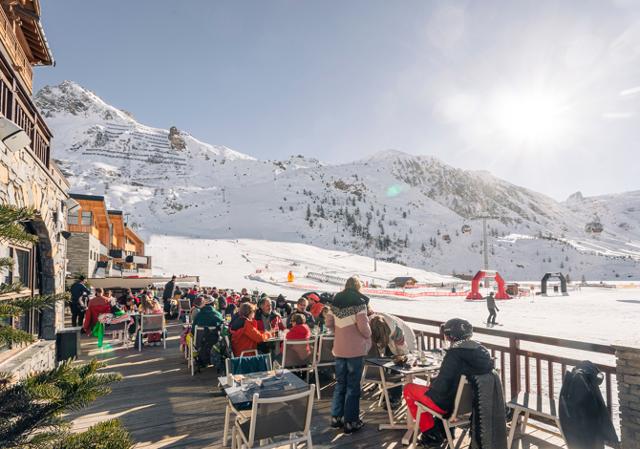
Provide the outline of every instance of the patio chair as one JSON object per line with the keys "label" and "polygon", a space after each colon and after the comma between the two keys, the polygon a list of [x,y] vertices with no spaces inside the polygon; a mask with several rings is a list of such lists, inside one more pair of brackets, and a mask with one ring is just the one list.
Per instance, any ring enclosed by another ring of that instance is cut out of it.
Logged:
{"label": "patio chair", "polygon": [[293,372],[305,372],[307,377],[307,384],[309,381],[309,374],[315,370],[315,357],[316,339],[313,337],[307,340],[284,340],[283,344],[282,367]]}
{"label": "patio chair", "polygon": [[237,419],[233,431],[232,442],[232,448],[243,449],[258,447],[265,449],[287,446],[297,447],[297,443],[305,442],[306,448],[312,449],[312,440],[310,427],[313,405],[315,386],[310,384],[308,390],[287,395],[264,395],[254,394],[251,412],[249,416]]}
{"label": "patio chair", "polygon": [[182,315],[188,315],[190,312],[191,308],[191,304],[189,299],[187,298],[182,298],[178,300],[178,318],[179,320]]}
{"label": "patio chair", "polygon": [[462,375],[460,379],[455,398],[453,412],[446,420],[443,415],[431,409],[422,403],[416,402],[417,408],[417,412],[413,430],[413,447],[416,447],[417,440],[417,436],[419,432],[419,424],[422,413],[428,413],[442,421],[447,438],[448,448],[454,449],[454,441],[450,428],[465,426],[470,424],[470,416],[472,411],[473,397],[472,385],[467,380],[466,376]]}
{"label": "patio chair", "polygon": [[[249,374],[254,372],[269,371],[272,369],[272,363],[270,354],[264,354],[250,357],[245,357],[227,358],[225,361],[227,379],[232,375],[243,374]],[[230,420],[232,412],[237,417],[245,416],[245,413],[242,412],[235,409],[230,401],[227,401],[223,434],[223,446],[225,446],[228,438]],[[229,379],[226,383],[229,384]]]}
{"label": "patio chair", "polygon": [[144,334],[159,332],[160,331],[164,349],[166,349],[166,329],[163,314],[151,314],[147,315],[143,314],[140,317],[140,329],[138,335],[138,348],[140,352],[142,349],[142,345]]}
{"label": "patio chair", "polygon": [[201,346],[201,337],[204,333],[205,329],[209,329],[211,331],[217,330],[219,335],[221,333],[221,329],[216,326],[197,326],[193,328],[193,334],[190,338],[188,335],[186,340],[189,346],[188,349],[188,365],[191,371],[191,375],[194,376],[195,374],[195,361],[198,354],[198,351]]}
{"label": "patio chair", "polygon": [[129,334],[130,321],[129,320],[114,324],[105,324],[104,335],[111,334],[111,340],[118,342],[121,342],[124,346],[128,348],[130,343]]}
{"label": "patio chair", "polygon": [[332,352],[335,337],[332,335],[321,335],[318,342],[317,355],[314,366],[314,370],[317,394],[317,399],[320,400],[321,396],[321,387],[319,377],[319,369],[325,367],[336,366],[335,358]]}

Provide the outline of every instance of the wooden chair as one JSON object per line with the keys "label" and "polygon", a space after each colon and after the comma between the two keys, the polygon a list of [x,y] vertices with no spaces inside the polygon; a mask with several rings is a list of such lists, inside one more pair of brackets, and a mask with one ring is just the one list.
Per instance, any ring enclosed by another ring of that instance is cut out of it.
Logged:
{"label": "wooden chair", "polygon": [[254,394],[251,412],[248,417],[241,417],[237,419],[234,427],[232,439],[232,448],[243,449],[258,447],[268,449],[283,446],[297,447],[298,443],[304,442],[306,448],[312,449],[312,440],[310,428],[315,388],[312,383],[307,390],[287,395],[264,395]]}
{"label": "wooden chair", "polygon": [[557,404],[554,399],[533,394],[521,392],[516,398],[512,398],[506,405],[513,410],[513,416],[508,437],[508,448],[511,448],[517,431],[519,418],[522,416],[522,422],[520,425],[520,434],[525,435],[527,424],[530,416],[544,419],[544,423],[549,422],[555,423],[563,440],[565,440],[560,423]]}
{"label": "wooden chair", "polygon": [[419,402],[416,402],[417,408],[417,412],[413,432],[413,447],[416,447],[417,441],[417,437],[419,433],[419,424],[422,413],[428,413],[442,421],[447,438],[448,448],[453,449],[455,448],[452,434],[450,428],[465,426],[470,424],[470,417],[473,405],[473,393],[471,384],[467,380],[466,376],[462,375],[457,390],[454,403],[454,409],[451,415],[447,419],[440,413]]}

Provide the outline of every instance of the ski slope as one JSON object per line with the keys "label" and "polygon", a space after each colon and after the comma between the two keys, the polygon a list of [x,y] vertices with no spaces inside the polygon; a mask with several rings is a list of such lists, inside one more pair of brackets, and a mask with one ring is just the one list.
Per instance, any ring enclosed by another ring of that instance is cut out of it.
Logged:
{"label": "ski slope", "polygon": [[[458,279],[427,271],[384,262],[377,262],[377,271],[373,272],[373,259],[338,251],[331,251],[304,244],[244,239],[236,240],[209,240],[153,235],[146,250],[153,256],[154,270],[159,274],[191,274],[200,276],[202,285],[239,289],[244,287],[274,294],[282,293],[291,300],[308,290],[337,291],[341,285],[323,283],[303,277],[309,272],[319,272],[345,278],[356,273],[363,280],[385,282],[397,276],[412,276],[422,283],[460,283]],[[637,324],[640,320],[640,288],[607,288],[585,287],[580,290],[571,290],[569,296],[525,297],[499,302],[498,322],[505,326],[500,329],[606,344],[640,344],[640,334],[637,330]],[[469,302],[460,297],[432,297],[415,299],[372,297],[371,303],[374,309],[399,314],[444,321],[453,317],[465,318],[476,326],[483,326],[488,314],[484,302]],[[297,277],[293,287],[286,282],[286,275],[291,269]],[[632,283],[619,286],[634,287]]]}

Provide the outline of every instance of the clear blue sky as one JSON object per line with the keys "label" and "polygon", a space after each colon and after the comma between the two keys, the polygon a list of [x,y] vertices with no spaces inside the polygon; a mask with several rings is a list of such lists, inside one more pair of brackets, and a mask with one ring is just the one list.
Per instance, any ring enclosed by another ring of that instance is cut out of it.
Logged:
{"label": "clear blue sky", "polygon": [[221,144],[262,159],[280,159],[299,153],[329,162],[351,161],[388,148],[433,156],[460,168],[489,170],[497,176],[561,199],[578,189],[589,195],[639,189],[640,131],[640,0],[506,1],[406,0],[397,3],[384,0],[231,0],[113,0],[106,2],[68,0],[42,2],[42,20],[58,66],[36,69],[36,88],[70,79],[92,90],[112,105],[130,111],[143,124],[165,128],[175,125],[207,143]]}

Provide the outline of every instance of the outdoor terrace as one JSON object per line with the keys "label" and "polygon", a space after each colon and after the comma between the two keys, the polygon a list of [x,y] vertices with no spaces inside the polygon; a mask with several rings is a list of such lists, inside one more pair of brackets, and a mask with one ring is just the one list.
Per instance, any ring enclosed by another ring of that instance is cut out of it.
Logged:
{"label": "outdoor terrace", "polygon": [[[139,448],[220,448],[224,420],[225,400],[217,387],[217,377],[214,368],[207,368],[192,378],[179,347],[180,325],[170,324],[166,351],[163,347],[144,348],[141,353],[134,348],[125,349],[118,346],[111,348],[106,344],[103,352],[97,348],[95,339],[85,337],[82,341],[83,354],[81,361],[96,357],[108,364],[104,371],[114,371],[123,374],[123,380],[113,385],[112,393],[98,400],[89,407],[72,415],[75,429],[81,430],[103,420],[118,417],[130,431]],[[396,430],[378,431],[378,424],[386,423],[386,412],[378,407],[370,393],[365,393],[361,405],[364,420],[367,424],[363,430],[353,435],[345,435],[329,428],[331,388],[323,390],[322,400],[314,402],[314,411],[312,421],[312,433],[314,448],[373,448],[398,449],[404,447],[401,443],[403,432]],[[529,428],[530,435],[513,443],[515,449],[551,449],[564,447],[559,438],[538,429]],[[469,447],[468,437],[457,445],[461,449]]]}

